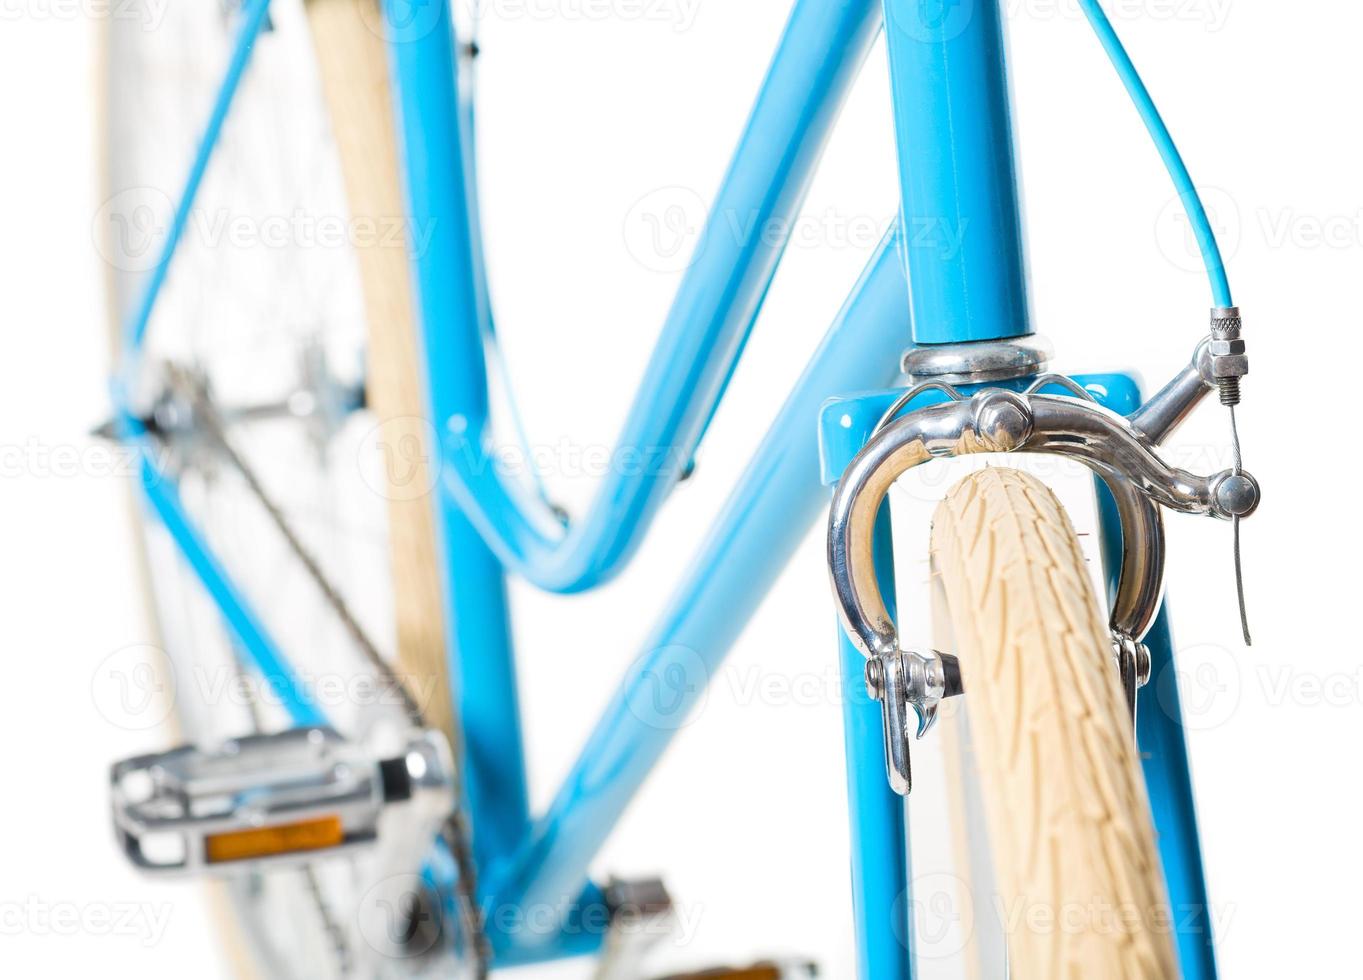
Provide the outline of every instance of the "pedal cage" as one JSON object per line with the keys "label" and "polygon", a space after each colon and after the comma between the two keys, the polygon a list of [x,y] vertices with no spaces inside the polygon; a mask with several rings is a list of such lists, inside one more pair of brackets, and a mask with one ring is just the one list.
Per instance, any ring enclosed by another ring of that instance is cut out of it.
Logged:
{"label": "pedal cage", "polygon": [[443,734],[415,729],[389,741],[391,751],[377,752],[324,727],[308,727],[232,739],[211,750],[188,745],[115,763],[111,770],[111,806],[116,835],[127,858],[141,871],[161,875],[185,875],[205,872],[226,875],[312,861],[369,847],[383,835],[397,838],[385,852],[409,851],[406,861],[421,859],[414,847],[427,846],[455,803],[453,764]]}

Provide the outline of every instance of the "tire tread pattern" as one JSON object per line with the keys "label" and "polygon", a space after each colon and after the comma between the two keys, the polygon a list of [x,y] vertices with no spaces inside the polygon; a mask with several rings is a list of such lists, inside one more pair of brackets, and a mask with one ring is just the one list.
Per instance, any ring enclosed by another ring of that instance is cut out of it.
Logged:
{"label": "tire tread pattern", "polygon": [[1106,623],[1090,581],[1076,533],[1056,496],[1033,476],[1013,469],[992,467],[963,478],[938,507],[933,526],[933,560],[942,577],[966,687],[1000,895],[998,908],[1008,935],[1011,975],[1022,980],[1154,980],[1177,976],[1165,893],[1146,797]]}

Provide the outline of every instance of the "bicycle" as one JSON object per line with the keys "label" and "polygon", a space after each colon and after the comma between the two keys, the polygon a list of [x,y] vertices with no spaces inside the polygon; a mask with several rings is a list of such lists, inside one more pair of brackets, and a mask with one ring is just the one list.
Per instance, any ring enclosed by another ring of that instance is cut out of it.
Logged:
{"label": "bicycle", "polygon": [[[827,334],[547,812],[530,815],[505,594],[508,573],[552,592],[573,593],[605,583],[630,561],[668,492],[687,476],[782,255],[783,238],[705,235],[696,249],[619,441],[636,463],[611,469],[586,515],[574,521],[537,486],[494,464],[489,387],[496,337],[482,261],[473,141],[475,41],[457,29],[451,4],[315,0],[306,8],[248,0],[232,11],[182,9],[155,39],[110,26],[111,197],[107,215],[124,318],[110,435],[139,449],[148,569],[174,677],[223,676],[246,693],[233,705],[176,702],[189,746],[117,763],[111,775],[115,825],[127,856],[150,873],[218,875],[255,965],[273,975],[427,975],[602,953],[602,976],[638,975],[622,924],[666,919],[671,899],[658,881],[592,883],[586,867],[808,526],[833,492],[827,551],[842,639],[845,706],[858,972],[875,980],[913,976],[904,810],[911,738],[925,734],[943,702],[969,692],[979,788],[992,848],[974,853],[971,884],[1056,908],[1095,897],[1128,915],[1121,929],[1010,933],[1004,960],[984,966],[1023,975],[1215,976],[1210,932],[1161,929],[1162,908],[1207,905],[1178,706],[1136,714],[1137,689],[1172,655],[1162,599],[1161,507],[1231,520],[1237,527],[1258,505],[1259,487],[1238,462],[1207,478],[1169,467],[1154,450],[1212,390],[1233,412],[1248,365],[1240,322],[1208,219],[1172,139],[1098,2],[1080,1],[1166,162],[1199,240],[1213,290],[1212,323],[1188,364],[1148,402],[1126,374],[1056,376],[1030,328],[999,4],[797,0],[711,215],[746,214],[760,227],[790,227],[842,98],[884,25],[892,77],[903,209]],[[171,282],[169,274],[212,158],[239,180],[217,189],[283,207],[299,196],[345,196],[354,215],[400,215],[406,250],[355,248],[357,268],[295,261],[278,291],[297,303],[285,317],[194,302],[234,275],[262,274],[242,261]],[[1060,453],[1095,470],[1113,581],[1111,617],[1102,616],[1065,511],[1041,482],[1002,466],[969,477],[946,494],[933,529],[944,652],[905,649],[894,615],[885,492],[905,470],[939,457],[983,453]],[[234,27],[224,75],[194,79],[213,105],[177,202],[147,192],[176,162],[144,120],[175,120],[177,93],[157,84],[158,56],[217,38],[223,16]],[[316,144],[319,131],[293,132],[299,118],[327,127],[340,164],[305,159],[295,186],[257,182],[260,156]],[[949,214],[972,229],[950,253],[913,247],[912,220]],[[506,928],[490,909],[560,908],[553,929]],[[253,321],[293,353],[271,362],[241,344],[240,330]],[[368,438],[393,466],[381,475],[336,470]],[[346,569],[382,566],[387,547],[393,608]],[[359,678],[364,690],[324,704],[316,677]],[[153,316],[197,321],[189,336],[152,334]],[[322,533],[319,518],[361,525],[361,543]],[[224,127],[235,98],[249,103],[257,129]],[[809,968],[796,962],[725,975],[796,976]],[[363,483],[379,480],[387,514],[364,507]],[[1066,759],[1043,788],[1041,759]],[[657,678],[682,696],[659,703]],[[385,422],[360,432],[366,411]]]}

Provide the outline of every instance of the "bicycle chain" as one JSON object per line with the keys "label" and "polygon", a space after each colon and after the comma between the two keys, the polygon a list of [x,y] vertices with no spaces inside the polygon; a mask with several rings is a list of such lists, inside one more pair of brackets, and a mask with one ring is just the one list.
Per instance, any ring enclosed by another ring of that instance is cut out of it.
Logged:
{"label": "bicycle chain", "polygon": [[[408,721],[420,729],[429,727],[416,699],[387,662],[350,609],[342,595],[292,528],[283,512],[269,496],[255,471],[232,445],[221,416],[201,381],[187,371],[169,366],[171,384],[186,390],[194,410],[204,428],[245,483],[249,491],[265,511],[293,553],[379,676],[400,695]],[[454,859],[457,874],[456,899],[470,957],[471,975],[477,980],[486,980],[490,967],[490,946],[478,907],[476,886],[477,876],[469,829],[463,811],[457,805],[446,821],[441,833]],[[316,880],[312,877],[311,884],[325,923],[332,921],[329,912],[323,904]],[[343,966],[348,960],[348,948],[338,947]]]}

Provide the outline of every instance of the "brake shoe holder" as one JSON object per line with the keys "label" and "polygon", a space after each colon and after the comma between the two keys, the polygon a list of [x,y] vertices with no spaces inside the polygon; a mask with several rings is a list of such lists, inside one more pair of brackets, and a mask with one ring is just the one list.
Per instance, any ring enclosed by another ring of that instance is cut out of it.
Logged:
{"label": "brake shoe holder", "polygon": [[[826,554],[839,618],[852,643],[867,659],[867,692],[882,704],[888,779],[895,791],[905,796],[910,789],[908,706],[917,711],[919,738],[931,726],[941,699],[963,693],[958,664],[950,654],[904,650],[877,583],[872,557],[874,521],[891,485],[905,472],[930,460],[982,453],[1055,454],[1078,460],[1097,474],[1111,491],[1120,521],[1123,545],[1117,589],[1110,616],[1114,654],[1134,721],[1136,689],[1148,679],[1150,659],[1143,642],[1162,602],[1165,544],[1161,508],[1233,521],[1248,516],[1259,506],[1260,488],[1252,476],[1238,467],[1204,477],[1169,465],[1154,450],[1217,384],[1207,340],[1201,342],[1188,366],[1138,410],[1126,418],[1096,403],[1084,389],[1061,375],[1042,375],[1023,392],[985,387],[968,396],[938,380],[913,387],[896,401],[843,474],[832,500]],[[928,388],[948,393],[948,401],[895,416]],[[1041,388],[1066,387],[1070,395],[1043,394]]]}

